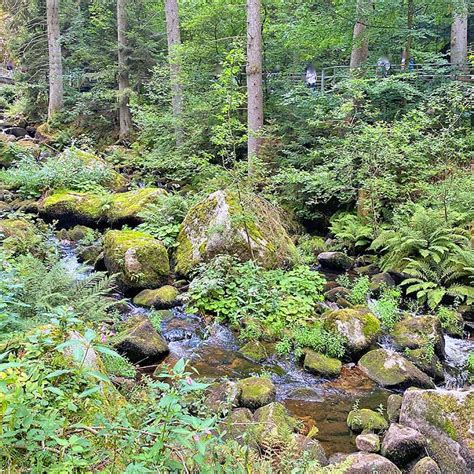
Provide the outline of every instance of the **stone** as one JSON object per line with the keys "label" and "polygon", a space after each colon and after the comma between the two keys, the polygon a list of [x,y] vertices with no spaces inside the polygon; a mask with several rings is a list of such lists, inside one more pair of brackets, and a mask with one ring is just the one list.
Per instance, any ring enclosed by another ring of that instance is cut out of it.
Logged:
{"label": "stone", "polygon": [[409,472],[409,474],[442,474],[436,462],[430,457],[426,456],[418,461],[412,468]]}
{"label": "stone", "polygon": [[401,320],[397,322],[391,332],[394,342],[399,349],[404,350],[405,348],[412,349],[419,349],[424,347],[428,344],[433,344],[437,355],[443,359],[445,356],[445,346],[442,328],[439,320],[436,316],[428,315],[419,316],[405,315]]}
{"label": "stone", "polygon": [[371,379],[383,387],[396,388],[406,388],[410,387],[427,388],[434,388],[434,384],[430,377],[417,368],[413,363],[394,351],[383,349],[377,349],[369,352],[362,356],[358,363],[359,368]]}
{"label": "stone", "polygon": [[256,409],[264,406],[274,401],[276,394],[276,390],[274,384],[269,378],[261,377],[251,377],[237,381],[237,385],[239,406],[251,409]]}
{"label": "stone", "polygon": [[170,352],[166,342],[156,330],[149,319],[144,316],[135,316],[126,321],[124,330],[117,336],[113,344],[115,349],[121,354],[125,356],[133,363],[145,364],[149,365],[160,361]]}
{"label": "stone", "polygon": [[118,281],[120,285],[127,289],[139,288],[137,289],[155,288],[165,283],[170,271],[170,265],[167,250],[161,242],[150,235],[142,232],[123,230],[125,231],[109,231],[105,234],[104,241],[104,259],[106,268],[110,273],[118,275]]}
{"label": "stone", "polygon": [[178,305],[179,303],[178,299],[179,291],[174,287],[170,285],[166,285],[162,287],[154,290],[147,289],[143,290],[133,298],[133,303],[136,305],[146,307],[155,307],[159,309],[168,309]]}
{"label": "stone", "polygon": [[384,287],[395,287],[396,283],[392,276],[387,272],[382,272],[376,274],[371,277],[371,283],[370,287],[372,291],[378,291]]}
{"label": "stone", "polygon": [[400,423],[416,430],[423,434],[427,441],[427,449],[429,456],[434,459],[443,473],[462,474],[474,471],[474,440],[473,436],[474,424],[474,390],[439,390],[409,390],[404,393],[400,419]]}
{"label": "stone", "polygon": [[342,363],[340,360],[333,358],[327,356],[309,349],[304,349],[305,354],[304,359],[303,366],[306,371],[311,373],[317,375],[325,377],[335,377],[339,375],[342,369]]}
{"label": "stone", "polygon": [[382,431],[388,428],[388,423],[383,416],[376,412],[372,410],[368,409],[357,409],[351,411],[348,415],[347,420],[347,424],[350,429],[355,432],[370,431],[377,432]]}
{"label": "stone", "polygon": [[323,448],[320,442],[314,439],[309,438],[301,434],[293,434],[293,440],[295,444],[296,448],[294,453],[291,454],[294,459],[300,459],[303,457],[309,461],[318,461],[319,466],[323,467],[328,465],[328,460],[325,453]]}
{"label": "stone", "polygon": [[25,128],[19,127],[12,127],[4,129],[4,133],[8,135],[12,135],[17,138],[23,138],[28,135],[28,133]]}
{"label": "stone", "polygon": [[341,252],[323,252],[318,255],[318,261],[321,266],[326,269],[333,270],[347,270],[351,268],[354,264],[354,260],[352,258]]}
{"label": "stone", "polygon": [[347,352],[351,355],[357,355],[369,349],[371,345],[375,343],[381,334],[381,324],[378,318],[366,309],[351,309],[347,308],[333,311],[326,313],[323,317],[323,324],[325,328],[331,331],[336,331],[346,339],[346,346]]}
{"label": "stone", "polygon": [[247,358],[252,360],[256,362],[261,362],[268,358],[269,356],[267,349],[263,343],[259,341],[250,341],[244,345],[239,351],[243,355]]}
{"label": "stone", "polygon": [[436,381],[444,381],[444,372],[442,364],[440,360],[437,355],[432,353],[424,347],[417,349],[406,349],[404,352],[405,357],[412,362],[417,367],[423,372],[427,374],[431,377]]}
{"label": "stone", "polygon": [[325,300],[332,302],[337,302],[339,298],[343,298],[346,299],[350,296],[351,292],[347,289],[343,287],[336,287],[324,293]]}
{"label": "stone", "polygon": [[80,248],[77,255],[79,260],[80,261],[95,267],[97,263],[103,256],[103,249],[101,244],[97,243],[92,245]]}
{"label": "stone", "polygon": [[372,474],[376,473],[381,474],[401,474],[401,472],[396,465],[389,460],[377,454],[371,453],[358,452],[346,456],[340,464],[334,465],[335,472],[346,474]]}
{"label": "stone", "polygon": [[285,407],[281,403],[274,402],[260,408],[255,412],[254,417],[256,422],[255,431],[255,438],[259,446],[265,451],[269,451],[278,446],[286,446],[291,438],[293,432],[297,429],[298,421],[289,415]]}
{"label": "stone", "polygon": [[380,268],[375,264],[368,264],[370,265],[362,266],[355,267],[354,270],[358,275],[363,276],[371,276],[380,273]]}
{"label": "stone", "polygon": [[224,439],[228,439],[236,441],[240,446],[247,446],[252,444],[252,433],[255,428],[255,421],[252,412],[247,408],[238,408],[231,411],[221,425],[221,430],[225,432]]}
{"label": "stone", "polygon": [[369,433],[365,434],[361,434],[356,437],[356,445],[358,450],[363,452],[372,453],[378,453],[380,450],[380,439],[378,435],[373,433]]}
{"label": "stone", "polygon": [[214,383],[206,390],[204,404],[213,414],[218,414],[231,411],[237,404],[238,391],[236,383],[231,381],[226,381],[222,382],[218,382]]}
{"label": "stone", "polygon": [[294,264],[299,258],[295,247],[283,225],[278,211],[271,205],[255,195],[239,198],[236,194],[221,190],[213,193],[191,208],[181,226],[177,241],[178,245],[176,255],[176,270],[178,274],[186,276],[201,263],[209,261],[217,255],[230,255],[241,261],[254,260],[265,268],[274,268]]}
{"label": "stone", "polygon": [[0,219],[0,242],[4,248],[14,253],[22,254],[29,252],[35,253],[42,240],[41,236],[37,232],[34,224],[30,221],[26,219],[14,218],[9,219]]}
{"label": "stone", "polygon": [[388,397],[387,402],[387,415],[390,422],[398,422],[399,420],[400,413],[403,397],[397,394],[393,394]]}
{"label": "stone", "polygon": [[400,467],[406,466],[406,465],[423,455],[425,451],[426,443],[425,437],[415,429],[395,423],[392,423],[385,435],[382,443],[381,454],[393,462]]}

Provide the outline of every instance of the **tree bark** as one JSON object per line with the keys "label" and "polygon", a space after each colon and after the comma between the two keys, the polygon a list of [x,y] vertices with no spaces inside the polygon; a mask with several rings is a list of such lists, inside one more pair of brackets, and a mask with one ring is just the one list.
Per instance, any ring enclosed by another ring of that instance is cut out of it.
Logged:
{"label": "tree bark", "polygon": [[405,47],[403,51],[402,56],[403,63],[405,68],[408,68],[412,45],[413,40],[413,36],[414,21],[415,11],[414,0],[408,0],[407,19],[407,25],[408,33]]}
{"label": "tree bark", "polygon": [[59,112],[63,108],[64,100],[63,74],[60,38],[59,9],[59,0],[47,0],[46,4],[47,26],[49,61],[49,94],[48,117],[50,120],[55,113]]}
{"label": "tree bark", "polygon": [[183,143],[183,129],[182,124],[183,102],[183,85],[181,81],[181,65],[179,55],[179,48],[181,41],[179,17],[178,0],[165,0],[165,11],[167,30],[168,52],[170,70],[170,74],[172,101],[172,109],[175,126],[176,144],[179,148]]}
{"label": "tree bark", "polygon": [[357,0],[357,20],[354,27],[353,34],[353,43],[350,61],[350,68],[359,68],[367,60],[369,44],[366,34],[366,23],[368,10],[372,3],[372,0]]}
{"label": "tree bark", "polygon": [[451,30],[451,64],[457,68],[464,69],[467,61],[468,17],[468,11],[467,0],[463,0],[456,2]]}
{"label": "tree bark", "polygon": [[129,104],[130,96],[130,87],[128,63],[129,63],[129,54],[127,32],[128,27],[126,7],[127,5],[127,0],[117,0],[117,26],[118,48],[118,78],[119,94],[118,98],[119,106],[119,112],[120,140],[128,140],[132,129],[132,118]]}
{"label": "tree bark", "polygon": [[261,138],[259,134],[263,126],[264,121],[263,80],[263,44],[262,33],[261,10],[261,0],[247,0],[247,66],[246,70],[247,78],[248,106],[248,145],[249,167],[250,170],[250,160],[252,156],[258,156],[261,143]]}

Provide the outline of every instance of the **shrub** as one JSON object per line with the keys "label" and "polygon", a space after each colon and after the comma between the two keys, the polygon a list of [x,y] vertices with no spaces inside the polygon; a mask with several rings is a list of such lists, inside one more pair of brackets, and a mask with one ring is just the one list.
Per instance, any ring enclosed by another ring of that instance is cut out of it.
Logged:
{"label": "shrub", "polygon": [[331,225],[330,230],[331,232],[337,240],[340,247],[348,249],[349,251],[362,250],[370,245],[374,237],[373,229],[366,220],[355,215],[343,213],[335,216],[331,220]]}

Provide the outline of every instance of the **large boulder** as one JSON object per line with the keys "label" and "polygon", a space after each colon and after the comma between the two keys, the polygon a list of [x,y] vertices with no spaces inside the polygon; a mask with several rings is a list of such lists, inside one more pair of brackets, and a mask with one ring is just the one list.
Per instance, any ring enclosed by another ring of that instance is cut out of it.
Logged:
{"label": "large boulder", "polygon": [[400,417],[400,423],[415,429],[424,435],[427,441],[427,450],[429,454],[437,463],[442,472],[453,474],[463,474],[469,472],[474,472],[474,390],[463,391],[433,390],[409,390],[404,394]]}
{"label": "large boulder", "polygon": [[339,375],[342,368],[342,364],[340,360],[333,358],[327,356],[309,349],[305,349],[305,353],[303,365],[304,369],[309,372],[313,374],[325,377],[335,377]]}
{"label": "large boulder", "polygon": [[155,290],[147,289],[143,290],[133,298],[133,303],[136,305],[146,307],[155,307],[159,309],[168,309],[178,305],[179,303],[178,299],[179,291],[174,286],[166,285]]}
{"label": "large boulder", "polygon": [[239,405],[251,409],[256,409],[275,401],[276,390],[274,384],[269,378],[261,377],[248,377],[250,378],[243,379],[237,382],[238,397]]}
{"label": "large boulder", "polygon": [[368,409],[356,409],[351,411],[348,415],[347,420],[347,424],[350,429],[355,432],[371,431],[376,432],[382,431],[388,428],[388,424],[384,417],[378,413],[372,410]]}
{"label": "large boulder", "polygon": [[229,191],[217,191],[212,194],[190,209],[181,227],[178,238],[178,246],[176,254],[176,269],[179,274],[187,275],[199,264],[210,260],[217,255],[222,254],[232,255],[242,261],[253,259],[266,268],[273,268],[293,263],[297,260],[297,252],[282,223],[278,211],[265,201],[254,195],[240,198],[235,194]]}
{"label": "large boulder", "polygon": [[34,253],[35,249],[38,247],[42,240],[41,235],[37,231],[33,223],[25,219],[13,219],[0,219],[0,242],[4,248],[14,253],[18,253],[22,254],[30,251]]}
{"label": "large boulder", "polygon": [[397,388],[407,388],[412,386],[422,388],[434,388],[434,384],[431,378],[416,367],[413,363],[394,351],[382,349],[376,349],[365,354],[358,362],[359,367],[368,377],[384,387]]}
{"label": "large boulder", "polygon": [[402,395],[395,394],[391,394],[387,400],[387,414],[389,421],[393,423],[399,421],[400,412],[403,399]]}
{"label": "large boulder", "polygon": [[118,280],[121,285],[127,289],[136,288],[156,288],[166,282],[170,269],[168,254],[166,249],[160,241],[145,233],[134,231],[110,231],[105,234],[104,241],[104,259],[107,270],[111,273],[118,274]]}
{"label": "large boulder", "polygon": [[149,319],[143,316],[135,316],[126,322],[125,327],[117,337],[113,344],[115,349],[121,354],[127,357],[131,362],[151,364],[158,362],[169,353],[169,349],[167,343],[156,330]]}
{"label": "large boulder", "polygon": [[395,423],[392,423],[389,428],[383,439],[382,445],[381,454],[389,459],[398,466],[402,467],[420,457],[424,452],[426,445],[425,437],[415,429]]}
{"label": "large boulder", "polygon": [[321,252],[317,258],[319,263],[323,268],[331,270],[347,270],[351,268],[354,264],[354,260],[352,258],[341,252]]}
{"label": "large boulder", "polygon": [[328,462],[326,455],[323,448],[321,444],[318,440],[312,439],[308,437],[301,434],[293,434],[292,436],[295,447],[294,451],[292,454],[294,459],[300,459],[303,457],[309,461],[317,461],[320,467],[327,466]]}
{"label": "large boulder", "polygon": [[382,474],[401,474],[401,471],[389,460],[377,454],[358,452],[344,457],[343,461],[333,466],[335,472],[346,474],[372,474],[377,473]]}
{"label": "large boulder", "polygon": [[440,360],[436,354],[426,347],[422,347],[418,349],[407,349],[403,352],[407,359],[414,363],[414,365],[434,379],[436,381],[444,381],[444,372],[442,364]]}
{"label": "large boulder", "polygon": [[357,355],[367,350],[373,344],[377,341],[381,333],[381,325],[379,319],[368,310],[350,309],[340,309],[328,313],[324,315],[323,323],[325,328],[331,331],[336,331],[345,338],[347,351],[351,355]]}
{"label": "large boulder", "polygon": [[138,214],[164,194],[165,190],[158,188],[143,188],[127,192],[112,194],[96,194],[64,190],[58,191],[43,199],[39,207],[40,211],[44,214],[64,221],[77,223],[94,224],[101,222],[125,222],[140,223]]}
{"label": "large boulder", "polygon": [[395,324],[391,334],[396,345],[401,349],[419,349],[424,347],[428,344],[433,344],[435,349],[436,354],[443,359],[445,355],[443,331],[439,320],[436,316],[428,315],[419,316],[405,315],[402,319]]}
{"label": "large boulder", "polygon": [[430,457],[426,456],[418,461],[412,468],[409,472],[411,474],[442,474],[436,462]]}
{"label": "large boulder", "polygon": [[270,352],[265,345],[265,344],[259,341],[250,341],[240,348],[239,352],[247,358],[256,362],[261,362],[268,358],[270,354]]}

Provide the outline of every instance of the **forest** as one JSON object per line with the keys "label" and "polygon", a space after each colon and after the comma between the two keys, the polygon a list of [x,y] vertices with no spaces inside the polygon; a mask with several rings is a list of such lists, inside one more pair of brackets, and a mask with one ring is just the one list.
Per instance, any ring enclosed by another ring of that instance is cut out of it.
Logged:
{"label": "forest", "polygon": [[474,1],[463,0],[0,0],[0,474],[126,473],[321,474],[469,474],[474,470]]}

